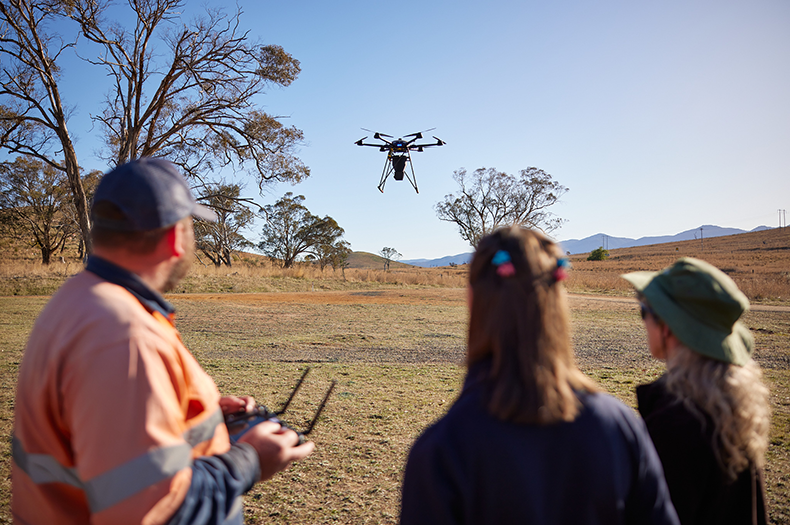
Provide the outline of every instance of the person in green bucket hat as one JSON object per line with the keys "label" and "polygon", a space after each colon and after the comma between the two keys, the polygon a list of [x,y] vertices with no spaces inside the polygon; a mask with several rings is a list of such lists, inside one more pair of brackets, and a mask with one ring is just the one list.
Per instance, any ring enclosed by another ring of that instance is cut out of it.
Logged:
{"label": "person in green bucket hat", "polygon": [[622,275],[636,290],[652,356],[666,362],[667,372],[654,382],[637,387],[638,406],[663,465],[672,500],[682,524],[767,524],[764,483],[762,473],[770,423],[768,392],[762,381],[760,368],[752,358],[754,340],[749,329],[738,320],[749,307],[748,299],[728,276],[710,264],[694,258],[682,258],[661,272],[635,272]]}

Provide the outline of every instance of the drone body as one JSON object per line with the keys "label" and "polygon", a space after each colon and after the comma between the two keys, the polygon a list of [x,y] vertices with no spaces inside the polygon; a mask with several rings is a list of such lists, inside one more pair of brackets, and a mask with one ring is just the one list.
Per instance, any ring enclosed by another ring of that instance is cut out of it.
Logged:
{"label": "drone body", "polygon": [[[378,147],[380,152],[387,152],[387,157],[378,188],[383,194],[385,182],[391,174],[395,180],[401,181],[406,178],[412,185],[417,193],[419,193],[411,160],[411,151],[422,152],[425,147],[441,146],[446,143],[434,135],[435,143],[420,144],[416,142],[423,138],[422,132],[415,133],[390,141],[393,137],[379,132],[374,132],[373,139],[381,143],[364,143],[365,137],[354,143],[360,146]],[[411,172],[410,175],[407,170],[407,166]]]}

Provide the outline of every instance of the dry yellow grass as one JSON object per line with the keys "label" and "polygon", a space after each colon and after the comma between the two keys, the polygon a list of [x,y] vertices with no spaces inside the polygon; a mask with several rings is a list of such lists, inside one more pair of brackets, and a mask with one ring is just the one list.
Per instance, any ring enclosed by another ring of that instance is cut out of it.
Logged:
{"label": "dry yellow grass", "polygon": [[[730,275],[749,298],[754,303],[781,304],[790,303],[790,229],[785,228],[707,239],[703,242],[688,241],[613,250],[607,261],[586,261],[586,254],[570,256],[573,267],[566,285],[570,292],[618,295],[631,295],[631,287],[619,275],[632,271],[661,269],[683,256],[697,257],[717,266]],[[463,287],[466,283],[466,266],[431,268],[419,268],[393,262],[391,271],[384,271],[382,259],[372,254],[359,254],[358,261],[367,261],[368,267],[347,268],[344,272],[327,267],[322,272],[316,264],[299,263],[293,268],[284,269],[261,255],[245,253],[235,259],[233,267],[215,267],[196,260],[190,273],[175,292],[182,293],[257,293],[268,292],[365,289],[373,287]],[[75,253],[67,251],[62,263],[59,258],[48,267],[41,265],[34,250],[14,250],[2,245],[5,250],[0,256],[0,295],[44,295],[52,293],[67,277],[80,271],[82,265]]]}
{"label": "dry yellow grass", "polygon": [[[205,265],[199,260],[195,261],[189,273],[174,292],[179,293],[252,293],[298,291],[363,289],[382,286],[405,287],[421,286],[436,287],[463,287],[467,276],[464,267],[429,269],[393,264],[392,270],[384,271],[382,265],[376,264],[376,268],[351,268],[334,270],[329,266],[322,271],[318,265],[307,263],[297,263],[293,268],[283,268],[264,257],[253,254],[241,254],[232,267]],[[46,266],[30,256],[0,260],[0,295],[48,295],[54,292],[66,279],[82,270],[83,266],[80,260],[73,255]]]}

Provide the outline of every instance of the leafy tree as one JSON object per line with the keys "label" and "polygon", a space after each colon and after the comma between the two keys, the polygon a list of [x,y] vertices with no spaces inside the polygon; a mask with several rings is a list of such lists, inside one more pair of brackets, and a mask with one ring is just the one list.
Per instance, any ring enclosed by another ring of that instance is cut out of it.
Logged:
{"label": "leafy tree", "polygon": [[198,220],[194,224],[196,244],[197,248],[212,261],[216,268],[223,264],[232,267],[232,254],[244,248],[254,246],[239,232],[251,225],[254,220],[254,215],[240,195],[241,187],[237,184],[226,184],[220,183],[211,185],[201,192],[200,199],[206,205],[212,208],[217,215],[217,222]]}
{"label": "leafy tree", "polygon": [[[80,36],[97,49],[88,51],[86,61],[97,68],[96,77],[109,76],[112,86],[100,110],[91,113],[104,132],[107,149],[104,156],[112,166],[143,156],[164,156],[182,167],[188,175],[199,178],[201,174],[227,165],[253,175],[261,187],[270,180],[298,182],[309,175],[309,170],[294,154],[303,137],[301,130],[283,126],[279,119],[264,112],[255,102],[268,85],[288,86],[300,72],[299,62],[278,46],[255,43],[239,28],[241,9],[229,17],[217,9],[207,9],[205,15],[188,22],[179,19],[186,0],[139,0],[122,4],[126,11],[115,10],[123,24],[108,19],[111,0],[71,0],[62,3],[49,0],[7,0],[0,3],[0,149],[35,157],[68,175],[84,242],[90,250],[88,201],[81,183],[77,154],[67,126],[70,109],[62,98],[61,67],[67,51],[75,46]],[[69,26],[58,22],[69,19],[76,23]]]}
{"label": "leafy tree", "polygon": [[393,248],[389,247],[385,247],[378,253],[384,260],[385,271],[388,271],[390,268],[390,263],[394,260],[400,259],[403,256]]}
{"label": "leafy tree", "polygon": [[[322,244],[316,247],[315,252],[315,259],[318,263],[322,272],[327,265],[331,265],[334,270],[341,267],[344,261],[348,260],[351,250],[348,241],[337,240],[330,244]],[[329,218],[332,223],[334,219]]]}
{"label": "leafy tree", "polygon": [[0,207],[5,218],[4,225],[12,236],[40,249],[42,264],[50,264],[53,253],[64,247],[67,240],[75,230],[75,225],[68,213],[71,207],[68,184],[65,175],[53,167],[35,159],[19,156],[12,162],[0,163]]}
{"label": "leafy tree", "polygon": [[591,251],[591,252],[587,259],[589,261],[602,261],[606,260],[609,256],[609,251],[603,248],[604,247],[600,247]]}
{"label": "leafy tree", "polygon": [[352,251],[349,243],[345,241],[338,241],[333,245],[333,249],[330,255],[330,263],[334,270],[340,268],[343,272],[344,280],[345,278],[345,269],[349,264],[349,258]]}
{"label": "leafy tree", "polygon": [[562,220],[548,210],[568,189],[552,179],[551,175],[533,166],[520,171],[518,175],[510,175],[492,168],[480,168],[469,174],[463,168],[454,172],[453,177],[459,187],[458,195],[450,194],[434,206],[439,219],[456,224],[463,239],[469,242],[472,247],[476,247],[481,238],[502,226],[517,224],[550,232],[561,226]]}
{"label": "leafy tree", "polygon": [[305,199],[302,195],[295,196],[289,191],[273,205],[268,205],[263,208],[263,215],[266,222],[263,229],[263,240],[258,244],[258,248],[267,256],[280,260],[285,268],[292,267],[299,256],[309,254],[319,260],[321,247],[335,245],[342,236],[344,231],[335,220],[328,216],[321,218],[310,213],[308,209],[303,205]]}

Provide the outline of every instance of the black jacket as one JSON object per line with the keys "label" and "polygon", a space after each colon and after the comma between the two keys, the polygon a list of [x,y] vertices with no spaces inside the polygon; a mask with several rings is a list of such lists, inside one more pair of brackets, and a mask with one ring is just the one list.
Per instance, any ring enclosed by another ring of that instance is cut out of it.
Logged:
{"label": "black jacket", "polygon": [[733,524],[766,524],[767,520],[762,472],[751,466],[742,472],[735,481],[730,483],[718,463],[713,451],[713,422],[701,409],[698,415],[686,408],[678,398],[666,390],[664,375],[655,382],[637,387],[638,408],[644,420],[662,463],[672,499],[682,525]]}

